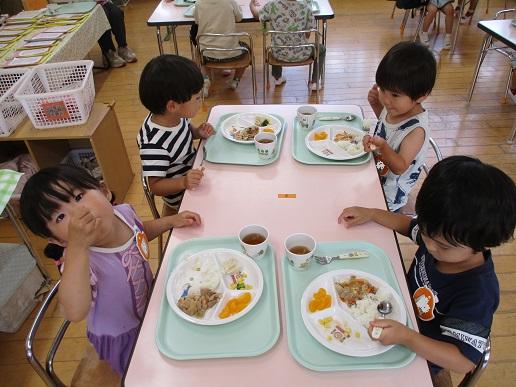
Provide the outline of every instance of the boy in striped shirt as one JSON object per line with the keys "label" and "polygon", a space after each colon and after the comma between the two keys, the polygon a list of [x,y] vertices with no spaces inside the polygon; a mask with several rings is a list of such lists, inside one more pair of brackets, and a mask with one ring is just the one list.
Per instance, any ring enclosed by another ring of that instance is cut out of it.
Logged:
{"label": "boy in striped shirt", "polygon": [[211,124],[203,123],[197,127],[190,123],[190,119],[195,116],[201,106],[201,92],[203,85],[203,76],[195,63],[188,59],[175,55],[161,55],[151,60],[145,67],[141,75],[139,86],[139,93],[141,102],[150,112],[144,121],[137,137],[137,141],[141,159],[143,176],[147,179],[150,190],[156,195],[162,196],[165,204],[162,215],[168,215],[177,213],[185,189],[195,190],[201,182],[203,175],[203,169],[192,169],[196,151],[193,146],[193,138],[205,139],[214,134],[214,130]]}

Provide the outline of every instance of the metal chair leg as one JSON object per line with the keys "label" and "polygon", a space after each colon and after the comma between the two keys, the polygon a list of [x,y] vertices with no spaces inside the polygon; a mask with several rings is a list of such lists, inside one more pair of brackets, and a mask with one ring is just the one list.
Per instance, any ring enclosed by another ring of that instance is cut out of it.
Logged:
{"label": "metal chair leg", "polygon": [[470,88],[468,94],[467,102],[469,103],[471,100],[472,96],[476,83],[478,77],[479,71],[484,59],[487,52],[488,47],[491,45],[492,40],[492,36],[487,34],[483,41],[477,62],[477,63],[473,77],[472,83]]}

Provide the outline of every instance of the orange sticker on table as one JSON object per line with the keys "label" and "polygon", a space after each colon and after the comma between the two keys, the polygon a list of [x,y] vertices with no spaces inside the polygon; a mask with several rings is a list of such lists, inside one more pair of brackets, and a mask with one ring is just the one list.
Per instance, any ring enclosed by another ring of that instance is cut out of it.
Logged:
{"label": "orange sticker on table", "polygon": [[279,198],[295,198],[298,196],[295,194],[284,193],[280,193],[276,196]]}

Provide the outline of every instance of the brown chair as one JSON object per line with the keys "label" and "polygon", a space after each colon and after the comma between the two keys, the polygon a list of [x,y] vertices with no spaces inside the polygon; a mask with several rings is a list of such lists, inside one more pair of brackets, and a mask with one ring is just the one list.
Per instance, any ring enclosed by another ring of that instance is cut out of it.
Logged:
{"label": "brown chair", "polygon": [[[218,34],[211,33],[197,34],[197,59],[199,64],[210,70],[216,69],[221,70],[227,70],[245,68],[251,65],[252,77],[253,103],[257,104],[256,95],[256,81],[255,64],[253,44],[252,38],[250,34],[245,32],[240,32],[236,33]],[[232,48],[222,48],[205,46],[201,47],[203,37],[217,37],[221,39],[234,39],[234,37],[238,37],[243,38],[248,41],[249,49],[246,47],[240,46]],[[207,52],[225,52],[236,51],[239,50],[245,54],[240,58],[232,61],[224,62],[214,62],[206,61],[205,56]]]}
{"label": "brown chair", "polygon": [[[147,179],[143,175],[142,171],[141,176],[142,185],[144,194],[154,219],[160,219],[160,214],[156,206],[155,197],[154,193],[150,190]],[[160,233],[157,238],[158,240],[158,260],[160,266],[163,258],[163,237]]]}
{"label": "brown chair", "polygon": [[461,381],[457,387],[473,387],[478,381],[481,375],[487,366],[490,358],[491,350],[491,341],[489,336],[486,342],[486,346],[483,354],[480,360],[472,371],[466,374],[462,381]]}
{"label": "brown chair", "polygon": [[[264,25],[263,40],[263,69],[264,73],[263,90],[263,101],[265,104],[266,96],[266,91],[270,84],[269,79],[269,65],[276,65],[284,67],[301,66],[309,66],[309,74],[308,79],[311,80],[312,71],[316,72],[316,95],[317,103],[319,100],[319,91],[320,81],[324,86],[324,70],[320,77],[317,68],[313,69],[313,65],[316,58],[319,58],[320,46],[322,39],[321,33],[316,29],[293,31],[282,31],[266,30]],[[289,62],[278,60],[273,55],[273,49],[278,48],[284,48],[291,49],[301,47],[308,47],[312,48],[313,55],[306,60],[298,62]],[[294,36],[301,34],[309,34],[313,41],[305,44],[279,45],[275,45],[273,41],[274,35]]]}

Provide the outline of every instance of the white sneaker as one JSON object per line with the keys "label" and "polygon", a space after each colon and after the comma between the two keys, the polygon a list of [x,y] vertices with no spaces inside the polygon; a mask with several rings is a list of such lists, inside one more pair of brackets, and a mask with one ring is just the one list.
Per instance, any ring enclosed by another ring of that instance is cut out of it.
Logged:
{"label": "white sneaker", "polygon": [[508,92],[508,96],[510,100],[511,100],[513,104],[516,104],[516,94],[511,91],[513,90],[509,89]]}
{"label": "white sneaker", "polygon": [[443,48],[441,49],[446,50],[452,49],[451,48],[452,44],[452,39],[451,34],[446,34],[444,39]]}
{"label": "white sneaker", "polygon": [[105,55],[108,62],[109,67],[117,68],[122,67],[126,65],[126,62],[113,50],[108,50],[108,51]]}
{"label": "white sneaker", "polygon": [[235,78],[227,82],[228,85],[230,89],[235,90],[236,90],[239,84],[240,79]]}
{"label": "white sneaker", "polygon": [[317,87],[317,83],[315,82],[310,82],[309,87],[310,91],[322,90],[323,87],[321,83],[319,81],[319,87]]}
{"label": "white sneaker", "polygon": [[209,90],[211,85],[210,79],[206,77],[204,79],[203,87],[202,91],[203,95],[204,98],[208,98],[209,94]]}
{"label": "white sneaker", "polygon": [[275,86],[279,86],[284,84],[286,83],[286,79],[283,77],[279,77],[281,78],[275,78],[274,83]]}
{"label": "white sneaker", "polygon": [[419,36],[420,42],[426,46],[429,46],[430,40],[429,35],[428,37],[428,32],[420,32]]}
{"label": "white sneaker", "polygon": [[125,62],[129,63],[136,62],[137,60],[136,54],[127,46],[125,47],[119,47],[118,50],[118,54]]}

